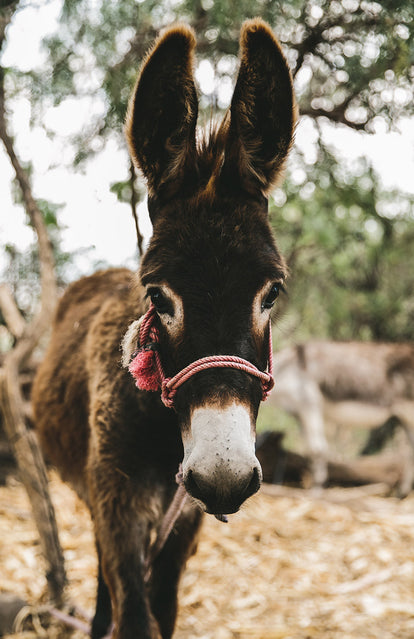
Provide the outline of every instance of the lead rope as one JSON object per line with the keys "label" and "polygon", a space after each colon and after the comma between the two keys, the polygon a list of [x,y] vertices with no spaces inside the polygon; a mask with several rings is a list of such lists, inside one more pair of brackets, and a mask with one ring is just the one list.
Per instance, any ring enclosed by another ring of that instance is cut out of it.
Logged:
{"label": "lead rope", "polygon": [[157,537],[148,554],[144,566],[144,582],[148,583],[151,576],[152,563],[161,551],[165,544],[172,530],[186,503],[188,495],[182,480],[182,469],[180,463],[179,471],[176,476],[176,481],[178,486],[169,507],[164,516],[162,522],[161,527],[158,533]]}

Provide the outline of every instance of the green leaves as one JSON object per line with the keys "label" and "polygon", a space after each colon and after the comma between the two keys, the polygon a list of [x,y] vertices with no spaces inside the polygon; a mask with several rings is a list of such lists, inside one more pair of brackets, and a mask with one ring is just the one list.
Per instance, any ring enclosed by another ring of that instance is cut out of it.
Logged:
{"label": "green leaves", "polygon": [[[286,255],[291,272],[289,287],[289,301],[284,322],[293,324],[302,338],[329,336],[336,339],[412,340],[414,336],[414,305],[406,302],[413,298],[414,288],[412,276],[414,265],[413,251],[408,248],[414,237],[414,197],[394,191],[384,192],[378,177],[366,160],[362,159],[355,165],[346,167],[321,145],[317,163],[306,167],[306,183],[295,184],[296,167],[286,176],[287,203],[279,209],[272,203],[271,212],[278,242]],[[314,188],[312,196],[308,200],[302,196],[306,184],[312,184]],[[393,206],[388,211],[387,204],[391,202]],[[296,157],[296,164],[302,160]]]}

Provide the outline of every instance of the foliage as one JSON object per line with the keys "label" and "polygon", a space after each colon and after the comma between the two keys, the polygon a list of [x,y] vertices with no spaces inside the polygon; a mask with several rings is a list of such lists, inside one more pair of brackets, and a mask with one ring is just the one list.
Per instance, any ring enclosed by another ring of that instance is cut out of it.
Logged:
{"label": "foliage", "polygon": [[271,24],[286,49],[296,81],[301,113],[316,117],[324,116],[335,122],[342,122],[354,128],[372,130],[382,117],[390,126],[402,114],[413,113],[414,41],[413,7],[410,1],[397,2],[390,0],[379,3],[366,0],[332,0],[282,2],[278,0],[246,0],[238,1],[184,0],[159,2],[127,0],[117,4],[109,0],[92,3],[81,0],[65,0],[63,7],[60,32],[44,41],[49,53],[48,69],[32,76],[40,103],[48,96],[56,104],[74,94],[79,96],[92,95],[105,102],[105,114],[96,120],[89,134],[105,135],[114,130],[121,131],[129,95],[144,54],[159,29],[177,19],[183,19],[192,24],[197,31],[199,59],[212,59],[218,82],[207,102],[220,105],[220,90],[233,79],[238,48],[239,27],[245,18],[261,16]]}
{"label": "foliage", "polygon": [[352,168],[341,162],[320,143],[317,162],[302,169],[303,158],[296,158],[297,166],[292,168],[282,190],[277,192],[271,206],[272,220],[281,249],[287,258],[290,269],[289,301],[287,311],[291,328],[300,329],[301,338],[330,336],[337,339],[413,340],[414,286],[411,274],[414,267],[414,257],[409,248],[414,238],[413,197],[393,191],[383,192],[378,177],[363,157]]}

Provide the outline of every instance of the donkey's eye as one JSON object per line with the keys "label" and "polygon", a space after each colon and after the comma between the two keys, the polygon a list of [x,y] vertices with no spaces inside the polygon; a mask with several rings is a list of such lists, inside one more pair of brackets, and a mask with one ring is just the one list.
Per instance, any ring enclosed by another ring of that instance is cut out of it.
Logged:
{"label": "donkey's eye", "polygon": [[273,306],[275,301],[279,295],[281,288],[282,288],[280,284],[274,284],[270,290],[268,294],[262,303],[262,309],[271,309]]}
{"label": "donkey's eye", "polygon": [[163,314],[168,314],[173,315],[173,307],[169,299],[162,293],[161,289],[154,287],[150,287],[147,292],[147,296],[150,297],[151,301],[155,308],[158,313]]}

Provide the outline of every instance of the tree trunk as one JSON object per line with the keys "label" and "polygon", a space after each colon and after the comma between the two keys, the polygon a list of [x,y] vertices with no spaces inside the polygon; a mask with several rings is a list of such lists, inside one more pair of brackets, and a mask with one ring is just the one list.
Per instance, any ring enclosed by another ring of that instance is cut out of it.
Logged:
{"label": "tree trunk", "polygon": [[64,586],[66,582],[63,554],[59,541],[54,509],[50,498],[47,475],[43,458],[38,446],[35,434],[27,429],[23,413],[24,403],[20,393],[18,370],[12,357],[10,357],[0,372],[0,401],[4,422],[5,430],[11,444],[18,466],[20,476],[24,484],[30,500],[36,525],[39,533],[41,546],[47,565],[46,576],[51,599],[58,604],[62,603]]}
{"label": "tree trunk", "polygon": [[[43,553],[47,564],[47,571],[46,575],[51,599],[58,604],[62,603],[64,586],[66,581],[63,556],[59,540],[54,510],[50,497],[45,465],[34,433],[26,427],[25,402],[21,392],[19,376],[22,369],[31,356],[35,347],[50,325],[57,299],[57,290],[53,250],[42,214],[33,196],[29,179],[15,152],[13,140],[7,131],[6,104],[4,86],[5,69],[0,66],[0,138],[3,143],[10,161],[15,171],[17,181],[21,190],[25,209],[36,234],[39,252],[41,291],[40,308],[30,323],[26,322],[22,316],[10,293],[3,286],[0,297],[0,305],[5,321],[12,336],[16,339],[14,347],[6,354],[0,368],[0,408],[4,421],[4,427],[16,458],[20,475],[30,499]],[[6,27],[10,22],[17,4],[0,12],[0,52],[5,41]]]}

